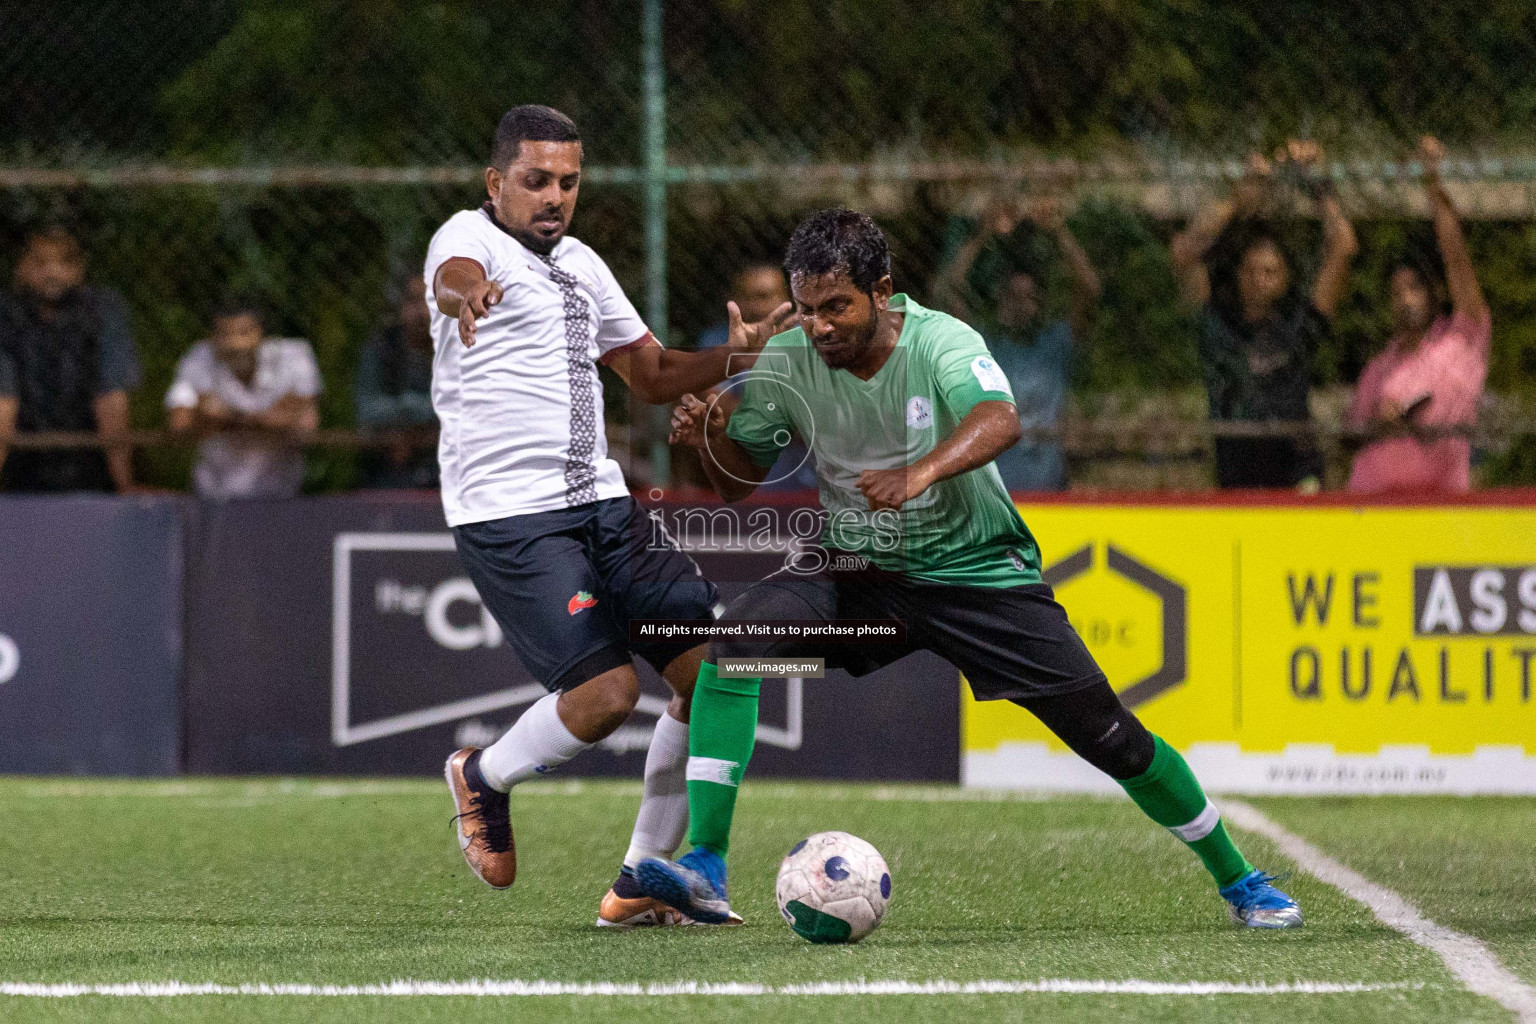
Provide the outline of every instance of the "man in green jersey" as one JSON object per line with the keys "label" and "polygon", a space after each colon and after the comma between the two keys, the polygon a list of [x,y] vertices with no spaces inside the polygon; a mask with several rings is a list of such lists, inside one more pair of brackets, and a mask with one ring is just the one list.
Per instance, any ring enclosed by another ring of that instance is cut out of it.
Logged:
{"label": "man in green jersey", "polygon": [[[1250,927],[1283,928],[1302,924],[1301,908],[1244,859],[1184,759],[1125,709],[1041,577],[1039,549],[1008,497],[992,460],[1019,438],[1019,422],[1007,381],[977,333],[960,321],[893,292],[888,245],[878,226],[865,215],[835,208],[812,215],[796,229],[784,259],[800,326],[768,341],[734,410],[686,396],[673,415],[673,441],[699,447],[712,484],[728,502],[750,495],[795,434],[815,453],[820,498],[827,514],[819,551],[804,552],[729,604],[721,623],[894,618],[906,624],[906,641],[854,644],[744,638],[715,641],[696,683],[687,772],[691,851],[679,861],[648,858],[636,870],[641,890],[703,923],[727,920],[726,857],[736,793],[754,744],[760,679],[721,678],[721,658],[799,657],[825,653],[827,663],[861,676],[920,648],[934,651],[962,670],[978,700],[1007,699],[1031,711],[1077,754],[1116,779],[1142,811],[1191,847],[1211,873],[1235,920]],[[816,931],[817,921],[795,921],[797,930]]]}

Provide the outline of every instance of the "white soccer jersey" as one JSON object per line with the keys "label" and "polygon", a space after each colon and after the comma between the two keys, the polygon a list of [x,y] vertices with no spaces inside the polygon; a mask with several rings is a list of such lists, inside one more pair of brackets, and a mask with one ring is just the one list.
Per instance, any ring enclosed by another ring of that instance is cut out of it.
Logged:
{"label": "white soccer jersey", "polygon": [[[259,344],[256,373],[249,384],[242,382],[219,358],[211,340],[199,341],[180,359],[173,382],[165,397],[166,408],[195,408],[201,395],[211,394],[236,411],[250,415],[264,413],[286,396],[315,397],[321,393],[321,378],[310,342],[296,338],[267,338]],[[192,476],[196,491],[201,497],[225,499],[294,497],[300,491],[304,474],[303,450],[272,438],[244,436],[234,433],[216,433],[200,442]]]}
{"label": "white soccer jersey", "polygon": [[[595,363],[649,338],[648,330],[603,260],[590,247],[571,237],[562,238],[548,258],[537,255],[505,231],[483,209],[456,213],[437,231],[430,244],[424,269],[435,350],[431,399],[440,422],[441,489],[448,525],[453,526],[569,507],[628,494],[619,465],[607,457],[602,386]],[[457,320],[438,312],[433,285],[439,266],[454,257],[473,259],[504,289],[503,299],[477,325],[475,346],[467,349],[460,340]]]}

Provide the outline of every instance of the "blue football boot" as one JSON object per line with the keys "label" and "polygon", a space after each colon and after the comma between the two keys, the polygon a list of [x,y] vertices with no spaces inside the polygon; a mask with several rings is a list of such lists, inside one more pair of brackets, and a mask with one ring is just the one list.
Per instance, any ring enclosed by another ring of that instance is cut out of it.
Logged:
{"label": "blue football boot", "polygon": [[727,898],[725,861],[716,854],[702,847],[697,847],[675,862],[659,858],[646,858],[636,867],[636,878],[643,893],[676,909],[695,921],[704,924],[725,924],[733,917]]}
{"label": "blue football boot", "polygon": [[1281,879],[1255,869],[1230,886],[1219,889],[1219,893],[1228,904],[1232,921],[1250,928],[1278,929],[1300,927],[1304,923],[1301,909],[1296,901],[1269,883]]}

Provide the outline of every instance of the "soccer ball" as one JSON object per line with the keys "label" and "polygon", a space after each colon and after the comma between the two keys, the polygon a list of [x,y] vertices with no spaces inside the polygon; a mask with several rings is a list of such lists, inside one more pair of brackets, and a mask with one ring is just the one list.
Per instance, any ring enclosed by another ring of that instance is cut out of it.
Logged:
{"label": "soccer ball", "polygon": [[814,834],[793,847],[782,863],[776,880],[777,905],[792,931],[813,943],[856,943],[876,929],[885,914],[891,892],[891,874],[881,855],[872,844],[845,832],[831,831]]}

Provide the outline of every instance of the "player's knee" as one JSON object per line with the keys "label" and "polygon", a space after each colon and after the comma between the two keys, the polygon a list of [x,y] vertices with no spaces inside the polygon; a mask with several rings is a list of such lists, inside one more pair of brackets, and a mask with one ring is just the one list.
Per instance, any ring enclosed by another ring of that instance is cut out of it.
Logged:
{"label": "player's knee", "polygon": [[600,722],[615,728],[630,716],[637,705],[640,693],[638,678],[632,670],[614,670],[584,683],[573,693],[579,700],[585,719]]}
{"label": "player's knee", "polygon": [[1104,730],[1093,743],[1090,754],[1084,754],[1086,759],[1117,780],[1131,779],[1144,773],[1150,768],[1155,752],[1155,745],[1152,735],[1130,711],[1122,709],[1122,713],[1103,724]]}

